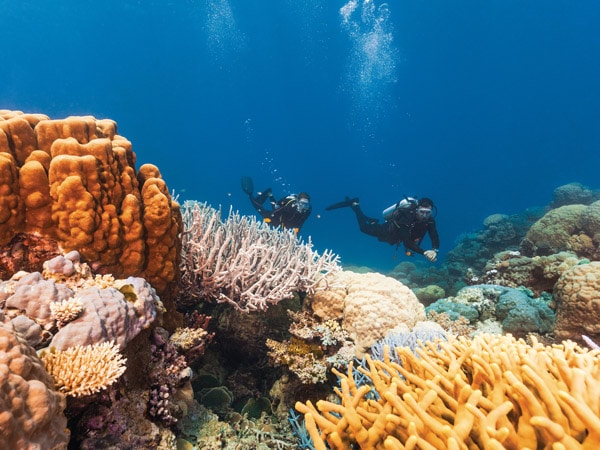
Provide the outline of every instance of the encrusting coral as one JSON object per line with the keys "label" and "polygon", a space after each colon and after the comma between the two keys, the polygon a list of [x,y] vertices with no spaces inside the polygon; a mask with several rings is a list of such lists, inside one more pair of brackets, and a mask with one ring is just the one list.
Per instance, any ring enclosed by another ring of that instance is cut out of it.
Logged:
{"label": "encrusting coral", "polygon": [[316,450],[335,449],[361,448],[366,449],[449,449],[486,448],[490,449],[597,448],[600,443],[600,351],[580,348],[573,341],[565,341],[560,345],[544,346],[534,339],[531,345],[512,337],[481,334],[472,340],[461,338],[451,341],[430,342],[413,353],[408,347],[396,348],[401,364],[393,363],[386,354],[384,362],[367,357],[368,370],[359,366],[358,370],[369,379],[368,383],[359,385],[351,364],[346,374],[336,372],[340,380],[340,388],[334,388],[340,403],[321,400],[315,406],[310,402],[296,404],[296,409],[304,414],[307,427]]}
{"label": "encrusting coral", "polygon": [[[17,111],[0,110],[0,249],[11,245],[12,239],[18,239],[22,246],[27,246],[27,239],[21,235],[35,235],[57,244],[62,252],[77,250],[94,268],[95,272],[120,276],[143,276],[160,292],[165,292],[169,286],[176,287],[179,272],[180,252],[178,235],[181,230],[181,216],[178,204],[172,200],[158,169],[154,165],[144,164],[137,173],[134,165],[136,157],[128,140],[117,134],[117,123],[111,120],[99,120],[89,116],[52,120],[42,114],[27,114]],[[5,278],[12,276],[10,260],[0,262],[0,274]]]}
{"label": "encrusting coral", "polygon": [[87,346],[75,346],[63,351],[55,351],[51,349],[43,352],[40,356],[47,371],[51,375],[58,390],[69,396],[78,397],[90,395],[106,388],[116,382],[126,369],[126,361],[119,352],[118,347],[110,342],[106,342]]}

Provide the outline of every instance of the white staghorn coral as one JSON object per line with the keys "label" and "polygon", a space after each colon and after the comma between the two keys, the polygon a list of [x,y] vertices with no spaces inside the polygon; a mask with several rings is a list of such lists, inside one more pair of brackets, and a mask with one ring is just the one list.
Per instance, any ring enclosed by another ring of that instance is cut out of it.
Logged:
{"label": "white staghorn coral", "polygon": [[222,222],[220,212],[206,205],[195,202],[185,202],[182,208],[184,231],[182,235],[182,297],[195,300],[202,298],[231,303],[244,312],[267,309],[268,305],[292,296],[294,292],[311,292],[328,273],[339,270],[338,257],[327,251],[320,255],[312,249],[312,242],[303,243],[290,231],[272,228],[256,220],[255,216],[242,216],[231,210],[228,218]]}

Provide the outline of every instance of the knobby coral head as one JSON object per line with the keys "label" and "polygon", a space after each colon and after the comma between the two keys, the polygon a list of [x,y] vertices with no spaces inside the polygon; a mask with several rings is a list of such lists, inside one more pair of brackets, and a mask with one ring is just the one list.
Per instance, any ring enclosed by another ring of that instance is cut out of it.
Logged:
{"label": "knobby coral head", "polygon": [[[167,293],[168,287],[176,288],[179,275],[181,218],[179,206],[171,197],[157,167],[147,164],[136,171],[136,157],[128,140],[117,134],[117,123],[111,120],[85,116],[54,120],[42,114],[26,114],[16,111],[0,110],[0,256],[0,271],[5,279],[13,275],[11,269],[19,265],[11,262],[16,258],[39,262],[50,258],[34,258],[35,251],[21,235],[35,236],[55,243],[54,255],[76,249],[98,272],[118,276],[143,276],[161,293]],[[28,250],[6,252],[17,245]],[[33,271],[41,268],[29,266]]]}

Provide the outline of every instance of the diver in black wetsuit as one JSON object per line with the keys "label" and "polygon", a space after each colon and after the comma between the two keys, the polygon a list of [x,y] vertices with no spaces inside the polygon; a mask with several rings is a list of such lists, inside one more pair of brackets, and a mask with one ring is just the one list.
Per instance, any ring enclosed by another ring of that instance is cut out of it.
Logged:
{"label": "diver in black wetsuit", "polygon": [[[356,215],[360,230],[364,233],[376,237],[380,241],[395,245],[403,244],[406,250],[406,254],[410,256],[413,252],[424,255],[431,262],[436,262],[439,245],[439,239],[435,219],[432,214],[435,208],[432,200],[428,198],[416,199],[407,197],[384,211],[384,222],[380,223],[377,219],[367,217],[360,208],[358,198],[351,199],[347,197],[344,201],[329,206],[325,210],[331,210],[350,206]],[[425,250],[421,248],[420,243],[428,232],[432,245],[432,250]]]}
{"label": "diver in black wetsuit", "polygon": [[[311,213],[310,196],[304,192],[289,195],[277,201],[273,195],[272,190],[268,188],[254,196],[253,180],[249,177],[242,177],[242,189],[248,196],[252,204],[262,217],[264,221],[275,227],[280,227],[293,230],[297,233]],[[271,207],[270,211],[263,206],[268,198]]]}

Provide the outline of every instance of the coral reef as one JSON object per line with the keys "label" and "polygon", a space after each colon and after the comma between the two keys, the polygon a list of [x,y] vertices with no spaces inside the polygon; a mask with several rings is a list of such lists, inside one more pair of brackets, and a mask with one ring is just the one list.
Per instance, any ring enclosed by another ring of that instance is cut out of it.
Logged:
{"label": "coral reef", "polygon": [[521,337],[533,332],[545,334],[553,331],[555,323],[555,313],[544,300],[532,297],[531,292],[521,289],[503,288],[503,292],[500,295],[496,304],[495,311],[496,319],[501,322],[503,332],[510,333],[515,336]]}
{"label": "coral reef", "polygon": [[492,320],[500,322],[503,333],[510,333],[518,337],[524,336],[531,332],[542,333],[550,333],[554,328],[555,314],[545,301],[533,297],[533,292],[525,289],[518,289],[497,285],[476,285],[465,287],[458,292],[456,296],[438,300],[426,308],[427,316],[433,320],[441,314],[447,315],[449,320],[456,321],[462,317],[466,319],[474,326],[478,327],[480,323]]}
{"label": "coral reef", "polygon": [[496,254],[493,259],[489,260],[485,266],[481,275],[471,274],[468,280],[470,285],[492,284],[515,288],[522,286],[532,290],[537,297],[545,292],[552,293],[555,284],[563,272],[584,261],[572,252],[561,252],[545,256],[529,257],[515,251],[505,251]]}
{"label": "coral reef", "polygon": [[[18,272],[9,280],[0,283],[0,306],[6,315],[5,321],[24,314],[45,331],[45,339],[42,344],[53,347],[57,350],[63,350],[80,345],[92,345],[104,342],[114,342],[122,349],[141,331],[149,327],[164,309],[154,290],[144,279],[133,277],[122,280],[115,280],[110,277],[92,276],[88,266],[79,262],[79,253],[74,251],[64,256],[58,256],[47,262],[43,274],[36,272],[32,273]],[[57,317],[56,311],[70,304],[78,305],[69,312],[69,320],[65,321],[66,317]]]}
{"label": "coral reef", "polygon": [[[427,319],[438,324],[444,330],[449,334],[455,336],[471,337],[476,330],[475,326],[471,325],[469,320],[462,316],[452,318],[448,313],[444,312],[440,313],[431,310],[427,312]],[[500,334],[500,330],[498,333],[492,333],[495,334]]]}
{"label": "coral reef", "polygon": [[425,306],[427,306],[436,301],[442,298],[447,297],[445,291],[442,287],[435,285],[428,285],[421,288],[414,288],[413,290],[415,294],[421,303]]}
{"label": "coral reef", "polygon": [[283,342],[279,342],[272,339],[267,339],[266,344],[269,349],[268,355],[274,364],[287,366],[304,384],[326,383],[329,371],[332,367],[343,368],[354,358],[354,345],[350,340],[348,334],[342,327],[338,321],[331,319],[321,323],[307,311],[299,312],[288,311],[293,323],[289,326],[292,338]]}
{"label": "coral reef", "polygon": [[157,326],[152,332],[151,358],[150,363],[149,379],[151,387],[148,405],[148,415],[156,421],[169,426],[174,424],[187,413],[187,406],[176,402],[175,392],[185,384],[188,383],[191,376],[191,371],[187,365],[185,357],[180,354],[170,339],[167,331]]}
{"label": "coral reef", "polygon": [[600,262],[592,262],[588,264],[577,265],[564,272],[556,284],[553,296],[556,303],[557,313],[555,332],[560,339],[570,339],[581,342],[581,335],[585,334],[597,341],[600,337],[600,311],[598,307],[600,300]]}
{"label": "coral reef", "polygon": [[316,450],[324,450],[327,443],[331,449],[346,449],[358,446],[364,449],[439,448],[542,448],[559,445],[563,448],[592,448],[600,439],[600,351],[585,351],[570,340],[548,348],[534,340],[531,345],[510,336],[496,336],[481,334],[472,340],[461,338],[452,341],[428,343],[414,353],[408,348],[396,348],[402,364],[395,364],[387,356],[383,362],[367,357],[368,368],[358,367],[358,371],[368,378],[368,384],[357,385],[352,366],[345,375],[337,371],[341,387],[333,389],[340,402],[320,400],[315,406],[310,402],[296,402],[296,409],[303,414]]}
{"label": "coral reef", "polygon": [[[454,287],[454,282],[449,274],[445,265],[438,267],[422,261],[411,262],[407,261],[403,261],[396,266],[389,272],[386,275],[399,281],[410,288],[416,293],[421,289],[427,286],[435,286],[447,293],[452,292]],[[435,294],[431,291],[423,293],[425,302],[432,299],[429,294]]]}
{"label": "coral reef", "polygon": [[[0,246],[2,278],[13,276],[12,269],[39,271],[35,264],[48,259],[48,254],[37,256],[43,247],[54,252],[58,246],[60,253],[75,250],[99,273],[120,276],[143,276],[161,293],[176,287],[179,271],[180,250],[178,235],[181,231],[181,216],[178,204],[172,200],[158,169],[151,165],[143,165],[137,173],[131,142],[117,134],[117,124],[111,120],[99,120],[89,116],[52,120],[42,114],[25,114],[18,111],[0,110],[0,223]],[[13,257],[15,244],[21,249]],[[27,260],[28,268],[19,264]],[[41,239],[45,244],[37,249]],[[19,263],[10,262],[15,257]]]}
{"label": "coral reef", "polygon": [[369,353],[373,359],[383,361],[387,355],[393,362],[400,363],[399,356],[394,349],[406,347],[410,349],[414,352],[423,344],[427,342],[434,342],[437,340],[446,340],[448,335],[441,325],[432,321],[426,321],[422,322],[418,322],[411,331],[406,325],[401,325],[389,331],[384,338],[377,341],[371,348]]}
{"label": "coral reef", "polygon": [[580,228],[579,223],[581,215],[586,208],[584,205],[566,205],[549,211],[529,229],[521,245],[522,252],[528,256],[542,256],[549,255],[563,251],[568,250],[567,244],[571,236],[577,233]]}
{"label": "coral reef", "polygon": [[44,368],[34,349],[12,329],[10,325],[0,323],[0,447],[6,449],[22,449],[31,450],[39,448],[48,449],[66,449],[69,438],[69,432],[66,428],[67,420],[63,412],[65,405],[64,395],[55,390],[52,380]]}
{"label": "coral reef", "polygon": [[312,245],[299,242],[295,234],[289,231],[271,228],[252,217],[242,216],[232,210],[225,221],[221,221],[220,212],[206,205],[195,202],[184,202],[183,209],[184,232],[182,236],[183,251],[181,293],[179,303],[185,305],[196,304],[200,298],[230,303],[243,312],[267,310],[268,306],[293,296],[294,292],[311,292],[331,272],[338,270],[337,257],[328,251],[321,255],[311,249]]}
{"label": "coral reef", "polygon": [[496,253],[506,251],[518,251],[522,241],[532,224],[541,218],[546,211],[542,208],[524,210],[521,214],[510,215],[494,214],[484,219],[483,228],[476,232],[466,233],[459,238],[456,246],[447,253],[443,266],[446,272],[450,289],[445,288],[451,295],[461,288],[461,284],[468,270],[478,273],[482,271],[487,262],[493,258]]}

